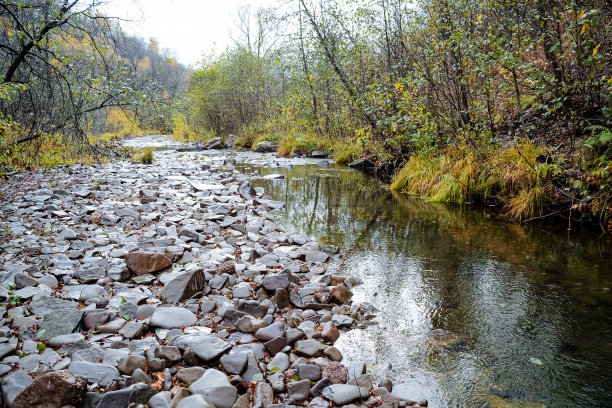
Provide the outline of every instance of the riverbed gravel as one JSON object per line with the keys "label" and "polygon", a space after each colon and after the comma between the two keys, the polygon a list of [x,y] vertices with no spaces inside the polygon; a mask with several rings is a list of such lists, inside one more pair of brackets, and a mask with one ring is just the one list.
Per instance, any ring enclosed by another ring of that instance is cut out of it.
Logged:
{"label": "riverbed gravel", "polygon": [[121,161],[103,165],[59,167],[52,170],[10,174],[7,182],[0,184],[0,300],[5,306],[0,309],[0,385],[4,407],[206,407],[229,408],[298,406],[318,407],[362,405],[390,407],[427,406],[427,401],[410,401],[391,394],[389,381],[380,384],[367,373],[364,362],[348,362],[333,344],[344,331],[375,323],[378,311],[369,303],[352,303],[352,290],[360,281],[327,271],[329,265],[343,255],[339,248],[283,231],[276,222],[273,212],[284,205],[268,197],[220,156],[175,151],[158,154],[152,166]]}

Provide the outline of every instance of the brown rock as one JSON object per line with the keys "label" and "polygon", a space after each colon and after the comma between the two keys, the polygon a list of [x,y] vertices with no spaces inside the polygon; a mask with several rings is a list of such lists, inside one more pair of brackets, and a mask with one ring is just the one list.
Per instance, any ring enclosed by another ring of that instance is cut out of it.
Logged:
{"label": "brown rock", "polygon": [[57,408],[66,405],[81,406],[82,398],[86,390],[87,380],[77,376],[66,370],[62,370],[44,374],[35,379],[23,392],[18,395],[13,404],[13,408]]}
{"label": "brown rock", "polygon": [[14,278],[15,285],[16,289],[21,289],[27,287],[34,287],[38,285],[39,283],[37,280],[29,276],[22,273],[17,273]]}
{"label": "brown rock", "polygon": [[279,309],[283,309],[289,306],[289,295],[287,290],[283,288],[278,288],[275,292],[274,297],[274,301]]}
{"label": "brown rock", "polygon": [[95,224],[99,224],[101,222],[103,215],[102,213],[97,210],[96,210],[91,214],[90,218],[90,222]]}
{"label": "brown rock", "polygon": [[216,270],[216,274],[234,274],[235,272],[235,266],[233,262],[231,261],[226,261],[219,265]]}
{"label": "brown rock", "polygon": [[334,323],[330,321],[323,324],[323,329],[321,333],[321,338],[322,336],[323,340],[328,342],[333,343],[339,338],[340,334],[339,330],[337,328],[334,324]]}
{"label": "brown rock", "polygon": [[349,288],[342,284],[343,285],[338,285],[334,287],[333,288],[331,292],[332,296],[335,300],[341,304],[342,304],[349,300],[353,295],[353,294]]}
{"label": "brown rock", "polygon": [[134,275],[143,275],[148,273],[152,273],[160,271],[171,266],[172,264],[171,260],[167,257],[161,254],[156,253],[132,252],[124,256],[128,268]]}
{"label": "brown rock", "polygon": [[331,276],[330,281],[330,285],[333,286],[343,284],[346,278],[341,276]]}
{"label": "brown rock", "polygon": [[332,361],[322,369],[322,378],[329,378],[333,384],[346,384],[348,377],[348,371],[346,367],[342,364],[338,362],[334,362]]}
{"label": "brown rock", "polygon": [[95,329],[99,326],[104,324],[108,322],[112,313],[105,311],[103,312],[98,312],[90,313],[85,316],[83,320],[84,325],[88,330]]}

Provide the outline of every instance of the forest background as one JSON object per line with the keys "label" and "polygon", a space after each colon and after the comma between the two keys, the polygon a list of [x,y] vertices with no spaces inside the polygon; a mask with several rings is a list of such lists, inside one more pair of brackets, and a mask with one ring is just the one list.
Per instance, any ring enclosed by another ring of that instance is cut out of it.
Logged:
{"label": "forest background", "polygon": [[233,140],[237,148],[251,149],[264,140],[277,144],[279,156],[311,154],[315,150],[332,153],[340,165],[367,158],[378,176],[398,190],[443,202],[496,204],[516,220],[526,221],[554,214],[594,221],[606,231],[612,231],[612,128],[612,5],[606,1],[546,0],[374,0],[322,1],[298,0],[280,1],[260,10],[245,8],[238,13],[232,36],[235,44],[218,55],[206,56],[191,70],[176,61],[153,40],[144,40],[123,31],[120,20],[100,14],[101,0],[0,0],[0,165],[4,173],[19,168],[49,167],[81,161],[92,162],[115,153],[111,139],[154,133],[173,133],[178,140],[206,141],[214,137]]}

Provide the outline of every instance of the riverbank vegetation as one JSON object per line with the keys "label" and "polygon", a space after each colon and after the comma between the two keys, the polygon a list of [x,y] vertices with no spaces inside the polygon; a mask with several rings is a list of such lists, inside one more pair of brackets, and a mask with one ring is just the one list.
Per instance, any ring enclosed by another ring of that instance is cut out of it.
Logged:
{"label": "riverbank vegetation", "polygon": [[173,127],[173,103],[187,84],[188,74],[186,68],[170,58],[154,40],[147,42],[140,38],[126,34],[121,28],[117,19],[100,14],[97,9],[102,3],[96,0],[67,2],[54,0],[7,0],[0,3],[0,168],[46,167],[82,161],[90,162],[100,157],[101,152],[109,152],[109,141],[118,138],[154,132],[171,132]]}
{"label": "riverbank vegetation", "polygon": [[609,2],[470,0],[357,0],[316,2],[305,0],[274,3],[271,8],[240,10],[232,37],[235,43],[222,54],[205,57],[192,73],[160,51],[155,41],[146,42],[123,32],[116,20],[97,13],[95,0],[72,1],[0,1],[0,46],[2,163],[19,162],[24,142],[38,153],[48,137],[70,138],[58,145],[69,148],[145,133],[173,133],[177,140],[203,140],[213,137],[233,140],[236,147],[250,149],[265,139],[277,145],[279,155],[288,156],[325,150],[343,164],[364,158],[374,161],[379,178],[392,182],[391,188],[445,202],[498,204],[517,220],[527,221],[552,214],[589,219],[610,230],[612,133],[612,7]]}
{"label": "riverbank vegetation", "polygon": [[326,150],[344,164],[360,157],[374,159],[382,178],[393,178],[392,188],[446,202],[483,202],[500,204],[512,218],[527,220],[553,213],[568,216],[572,213],[609,225],[611,196],[612,58],[612,8],[609,3],[537,0],[528,2],[441,0],[422,0],[415,3],[400,0],[329,2],[299,0],[276,10],[246,11],[239,16],[237,44],[218,57],[205,59],[191,79],[188,96],[192,103],[187,116],[195,129],[218,136],[236,133],[241,146],[251,147],[262,139],[278,142],[280,155],[304,154],[314,150]]}

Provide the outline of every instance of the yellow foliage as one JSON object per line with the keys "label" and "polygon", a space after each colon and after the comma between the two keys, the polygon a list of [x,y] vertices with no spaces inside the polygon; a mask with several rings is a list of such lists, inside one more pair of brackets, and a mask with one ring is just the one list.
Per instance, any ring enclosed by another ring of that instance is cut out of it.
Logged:
{"label": "yellow foliage", "polygon": [[477,201],[483,201],[492,194],[496,194],[497,198],[506,202],[505,208],[508,215],[518,219],[530,218],[541,215],[549,200],[547,177],[555,170],[555,166],[544,163],[537,163],[537,158],[546,152],[528,141],[518,144],[514,147],[487,152],[487,154],[477,157],[474,153],[455,148],[449,148],[440,156],[428,156],[423,154],[412,156],[396,175],[391,186],[392,189],[428,197],[433,201],[458,203],[462,204]]}
{"label": "yellow foliage", "polygon": [[131,136],[141,136],[146,134],[147,132],[139,127],[135,119],[135,115],[131,112],[116,108],[108,111],[106,122],[111,137],[120,138]]}
{"label": "yellow foliage", "polygon": [[173,135],[176,140],[185,141],[191,141],[197,139],[195,132],[191,128],[188,123],[185,115],[179,113],[173,117],[174,125]]}

